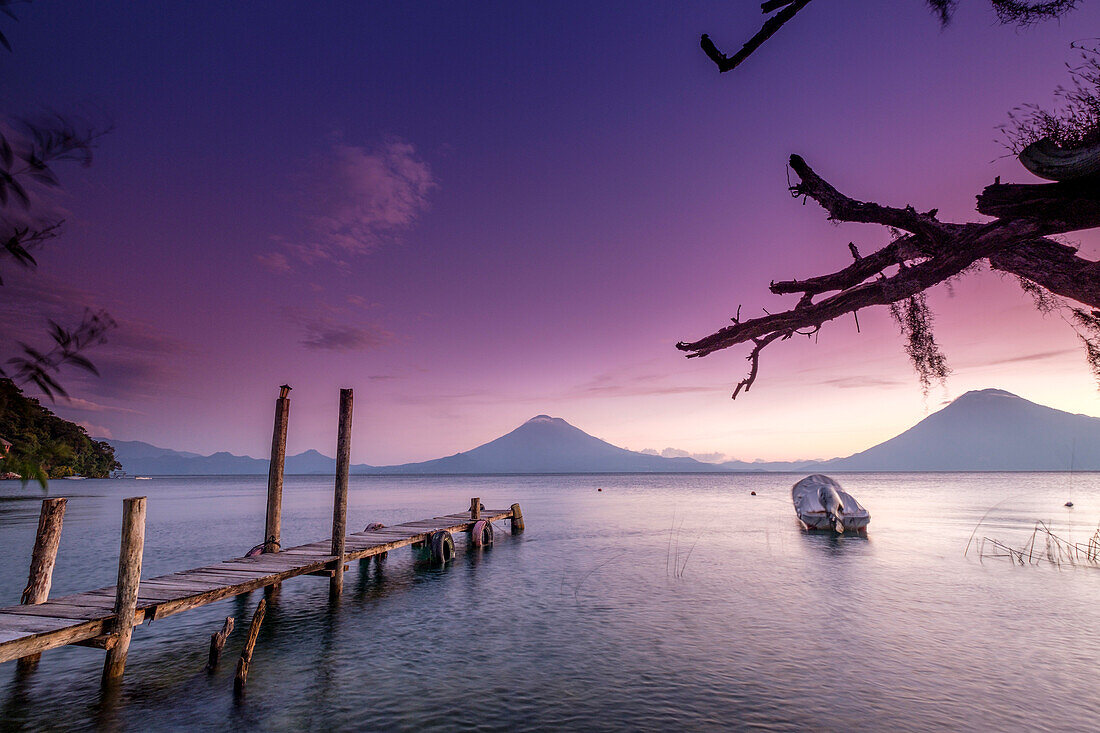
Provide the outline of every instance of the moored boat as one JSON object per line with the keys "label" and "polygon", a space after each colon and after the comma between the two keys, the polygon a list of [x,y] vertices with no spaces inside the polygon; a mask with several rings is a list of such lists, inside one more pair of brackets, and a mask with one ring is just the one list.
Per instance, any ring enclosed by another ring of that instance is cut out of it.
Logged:
{"label": "moored boat", "polygon": [[856,499],[842,489],[838,482],[826,475],[814,474],[801,479],[792,488],[792,501],[799,520],[805,528],[810,530],[861,531],[866,528],[870,520],[870,514]]}

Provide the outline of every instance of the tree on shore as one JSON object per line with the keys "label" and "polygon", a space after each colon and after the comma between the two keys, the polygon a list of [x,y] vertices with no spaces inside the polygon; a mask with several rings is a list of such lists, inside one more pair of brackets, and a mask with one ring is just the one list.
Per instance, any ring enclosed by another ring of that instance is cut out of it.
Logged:
{"label": "tree on shore", "polygon": [[114,455],[114,448],[106,442],[92,440],[84,428],[57,416],[40,404],[37,399],[26,397],[10,379],[0,379],[0,432],[12,445],[0,455],[0,473],[12,472],[20,475],[25,481],[33,479],[44,485],[47,479],[76,475],[94,478],[107,478],[112,471],[121,467]]}
{"label": "tree on shore", "polygon": [[[1051,183],[1033,184],[991,183],[977,197],[977,212],[994,218],[987,222],[952,222],[940,220],[937,209],[919,213],[913,206],[888,206],[847,196],[817,173],[802,157],[792,154],[788,164],[799,180],[789,187],[793,197],[817,201],[832,221],[874,224],[888,228],[892,242],[865,256],[854,243],[848,244],[853,263],[835,272],[801,280],[773,281],[769,290],[778,295],[799,295],[794,308],[742,321],[739,310],[732,324],[704,337],[676,344],[689,357],[701,357],[739,344],[751,344],[749,374],[736,385],[733,398],[750,389],[758,375],[761,351],[775,341],[816,334],[826,322],[871,306],[887,306],[906,340],[906,349],[925,391],[948,374],[947,363],[935,339],[925,294],[928,289],[985,266],[1014,276],[1043,312],[1061,311],[1083,343],[1090,368],[1100,381],[1100,263],[1079,257],[1076,250],[1053,237],[1100,226],[1100,51],[1081,47],[1082,64],[1072,69],[1073,86],[1059,90],[1062,106],[1050,112],[1033,106],[1015,111],[1006,139],[1026,169]],[[1066,13],[1080,3],[1073,0],[1042,2],[989,1],[1003,22],[1028,23]],[[769,36],[811,0],[773,0],[762,5],[766,13],[778,9]],[[956,3],[950,0],[927,0],[946,23]],[[729,60],[731,69],[767,39],[766,35]],[[703,49],[717,62],[713,46],[704,35]]]}

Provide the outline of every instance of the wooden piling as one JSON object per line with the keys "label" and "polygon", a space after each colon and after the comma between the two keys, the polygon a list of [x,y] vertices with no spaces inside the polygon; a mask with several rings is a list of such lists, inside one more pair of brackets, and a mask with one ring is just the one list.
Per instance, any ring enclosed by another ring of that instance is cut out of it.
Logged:
{"label": "wooden piling", "polygon": [[480,498],[475,497],[470,500],[471,501],[470,514],[472,520],[476,521],[480,519],[480,511],[481,505]]}
{"label": "wooden piling", "polygon": [[237,665],[234,684],[234,691],[237,698],[243,697],[251,660],[262,622],[266,612],[266,599],[261,599],[253,616],[245,646]]}
{"label": "wooden piling", "polygon": [[281,537],[281,504],[289,413],[289,401],[288,394],[291,389],[288,385],[281,385],[280,396],[276,401],[269,473],[266,518],[264,540],[264,553],[279,552]]}
{"label": "wooden piling", "polygon": [[[49,498],[42,501],[35,543],[31,560],[28,582],[22,594],[20,605],[35,605],[47,601],[52,582],[52,576],[61,534],[63,518],[67,500],[63,498]],[[42,653],[38,653],[18,659],[17,665],[19,674],[31,672],[37,665]]]}
{"label": "wooden piling", "polygon": [[512,515],[511,520],[511,528],[512,534],[518,534],[524,532],[524,523],[521,509],[519,503],[515,503],[511,505]]}
{"label": "wooden piling", "polygon": [[146,509],[146,497],[133,497],[124,499],[123,520],[114,611],[115,615],[114,630],[118,638],[116,645],[107,652],[103,673],[103,683],[113,683],[121,680],[124,670],[134,622],[143,555]]}
{"label": "wooden piling", "polygon": [[234,627],[234,617],[226,617],[223,627],[220,631],[211,635],[210,647],[208,661],[205,669],[209,673],[214,672],[219,664],[220,657],[227,639]]}
{"label": "wooden piling", "polygon": [[348,484],[349,479],[353,401],[353,389],[341,389],[338,439],[336,461],[336,471],[333,514],[331,554],[336,556],[333,575],[330,580],[330,597],[338,597],[342,594],[345,545]]}

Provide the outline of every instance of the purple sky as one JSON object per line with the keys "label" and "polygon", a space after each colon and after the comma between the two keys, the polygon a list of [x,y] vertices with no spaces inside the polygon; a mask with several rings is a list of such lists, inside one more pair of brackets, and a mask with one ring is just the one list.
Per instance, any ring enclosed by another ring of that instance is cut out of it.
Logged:
{"label": "purple sky", "polygon": [[[218,450],[265,455],[277,385],[293,385],[289,450],[334,451],[338,387],[357,389],[353,460],[378,464],[433,458],[475,446],[542,412],[557,416],[618,445],[754,458],[826,457],[851,453],[890,437],[965,390],[996,386],[1069,411],[1100,415],[1100,400],[1076,337],[1056,316],[1042,317],[1013,282],[984,272],[930,297],[953,376],[925,399],[886,311],[860,313],[861,335],[845,320],[825,326],[817,342],[779,342],[765,351],[758,383],[734,403],[728,397],[748,366],[739,350],[686,361],[673,344],[721,328],[741,303],[746,316],[792,304],[767,292],[768,281],[820,274],[846,265],[850,239],[867,252],[886,241],[880,228],[830,225],[819,208],[793,200],[786,191],[785,160],[795,151],[844,192],[884,203],[940,208],[942,218],[972,219],[975,194],[996,175],[1020,182],[1031,178],[999,144],[996,128],[1020,102],[1050,103],[1075,39],[1096,35],[1100,5],[1090,2],[1065,20],[1024,30],[998,26],[984,0],[963,1],[953,24],[943,31],[920,0],[848,0],[813,4],[734,73],[719,75],[697,46],[702,31],[731,53],[763,20],[755,2],[687,3],[67,3],[39,0],[2,27],[16,51],[1,54],[5,110],[90,110],[114,122],[91,168],[61,167],[68,233],[40,255],[40,274],[5,289],[4,330],[39,336],[46,313],[76,318],[84,305],[106,306],[121,324],[108,345],[91,354],[104,374],[98,381],[70,374],[65,382],[76,399],[55,409],[99,434],[207,453]],[[1079,237],[1085,257],[1097,258],[1100,240],[1092,233]]]}

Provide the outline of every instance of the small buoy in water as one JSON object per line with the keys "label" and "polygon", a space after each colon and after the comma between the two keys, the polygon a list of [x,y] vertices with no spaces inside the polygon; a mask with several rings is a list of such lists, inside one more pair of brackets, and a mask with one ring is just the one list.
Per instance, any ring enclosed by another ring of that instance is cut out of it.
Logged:
{"label": "small buoy in water", "polygon": [[754,496],[757,495],[755,491],[751,491],[750,494],[750,495]]}
{"label": "small buoy in water", "polygon": [[1068,508],[1072,508],[1074,505],[1072,501],[1068,501],[1063,505]]}

